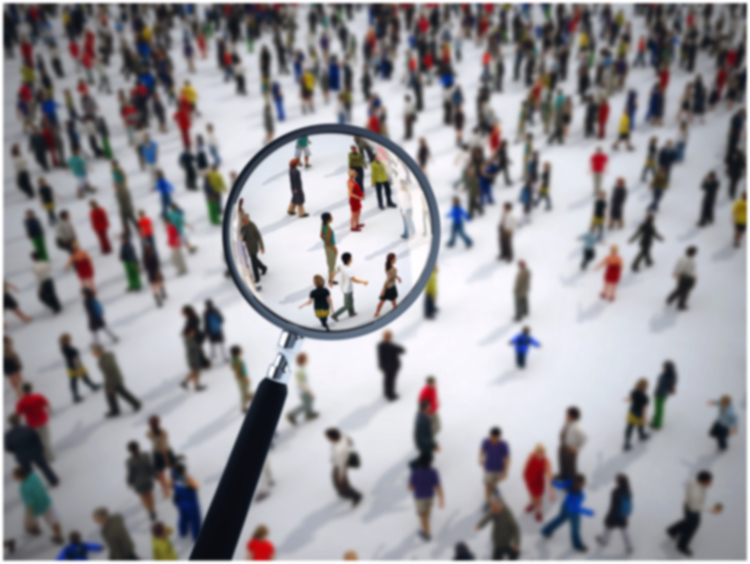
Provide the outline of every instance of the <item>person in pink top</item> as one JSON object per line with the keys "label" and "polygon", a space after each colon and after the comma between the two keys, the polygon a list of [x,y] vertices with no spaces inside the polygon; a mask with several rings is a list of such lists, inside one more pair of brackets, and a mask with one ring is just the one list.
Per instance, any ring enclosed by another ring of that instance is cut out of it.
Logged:
{"label": "person in pink top", "polygon": [[27,426],[36,431],[42,441],[44,456],[47,462],[52,462],[54,458],[51,447],[48,423],[51,406],[46,397],[38,393],[33,393],[33,387],[31,383],[25,382],[22,386],[23,395],[17,402],[15,410],[17,414],[22,415],[25,419]]}
{"label": "person in pink top", "polygon": [[607,155],[603,153],[601,147],[597,147],[595,152],[590,159],[591,165],[591,171],[594,181],[594,195],[601,191],[603,177],[606,171],[608,160]]}
{"label": "person in pink top", "polygon": [[435,437],[441,428],[440,420],[437,412],[439,407],[437,390],[436,385],[436,380],[434,376],[428,376],[425,385],[421,391],[418,398],[418,403],[420,404],[424,401],[428,402],[430,407],[428,412],[431,422],[432,436]]}

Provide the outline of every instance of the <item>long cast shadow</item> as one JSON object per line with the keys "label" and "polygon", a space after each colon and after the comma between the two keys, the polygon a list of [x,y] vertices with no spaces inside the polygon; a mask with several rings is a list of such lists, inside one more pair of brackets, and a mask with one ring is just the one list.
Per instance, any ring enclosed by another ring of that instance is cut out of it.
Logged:
{"label": "long cast shadow", "polygon": [[109,324],[109,327],[112,328],[128,325],[133,322],[137,320],[141,317],[154,310],[155,305],[150,305],[145,308],[141,309],[140,311],[136,311],[121,317]]}
{"label": "long cast shadow", "polygon": [[603,459],[603,453],[599,452],[597,458],[597,465],[590,479],[590,490],[595,491],[602,487],[613,485],[615,476],[619,473],[624,472],[626,468],[646,453],[645,443],[639,443],[638,439],[634,437],[632,450],[628,451],[622,451],[605,461]]}
{"label": "long cast shadow", "polygon": [[369,404],[359,407],[344,417],[337,426],[345,432],[351,432],[359,430],[368,426],[371,421],[386,404],[382,397]]}
{"label": "long cast shadow", "polygon": [[189,436],[187,440],[180,448],[181,452],[209,440],[216,435],[222,432],[225,428],[234,423],[241,417],[241,413],[234,409],[231,409],[212,421],[205,425]]}
{"label": "long cast shadow", "polygon": [[660,333],[675,326],[678,315],[678,311],[673,307],[667,306],[661,313],[652,317],[649,323],[650,331],[656,333]]}
{"label": "long cast shadow", "polygon": [[[342,500],[336,500],[317,510],[304,517],[297,527],[290,532],[278,547],[280,555],[296,551],[308,545],[314,538],[316,532],[330,522],[339,519],[352,515],[352,509],[350,505]],[[332,491],[330,495],[335,495]]]}
{"label": "long cast shadow", "polygon": [[338,176],[347,172],[349,167],[345,165],[338,168],[332,172],[325,175],[324,174],[324,178],[331,178],[337,176]]}
{"label": "long cast shadow", "polygon": [[424,323],[424,319],[421,317],[416,320],[410,324],[399,331],[395,336],[395,340],[398,342],[407,340],[413,337]]}
{"label": "long cast shadow", "polygon": [[384,247],[375,251],[364,257],[366,261],[368,261],[385,254],[391,251],[399,246],[406,241],[404,239],[400,239],[388,244]]}
{"label": "long cast shadow", "polygon": [[496,329],[486,337],[482,340],[477,343],[483,347],[490,345],[498,340],[505,334],[513,328],[514,324],[513,322],[510,322]]}
{"label": "long cast shadow", "polygon": [[732,243],[728,243],[725,247],[711,255],[712,262],[726,261],[739,254],[742,252],[735,248]]}
{"label": "long cast shadow", "polygon": [[435,547],[431,552],[431,558],[437,559],[450,551],[453,546],[458,542],[469,538],[472,534],[474,525],[478,522],[481,516],[478,512],[470,513],[457,520],[459,512],[455,510],[435,535]]}
{"label": "long cast shadow", "polygon": [[424,545],[424,541],[417,537],[416,530],[403,539],[400,544],[384,553],[381,558],[384,560],[402,560],[409,552],[418,548]]}
{"label": "long cast shadow", "polygon": [[312,290],[309,286],[304,289],[302,289],[287,295],[280,301],[278,303],[283,305],[293,303],[300,303],[303,299],[308,297]]}
{"label": "long cast shadow", "polygon": [[681,235],[677,236],[677,240],[683,242],[687,241],[693,238],[699,234],[702,228],[695,226],[689,230]]}
{"label": "long cast shadow", "polygon": [[488,279],[491,277],[495,270],[499,268],[500,264],[498,260],[492,260],[494,261],[485,264],[477,268],[466,281],[467,285],[468,284]]}
{"label": "long cast shadow", "polygon": [[577,314],[577,321],[579,323],[596,319],[603,313],[606,308],[607,304],[604,300],[600,299],[585,309],[582,309],[579,302]]}
{"label": "long cast shadow", "polygon": [[55,443],[52,450],[56,455],[63,451],[85,444],[97,429],[103,426],[102,421],[99,420],[85,425],[78,421],[73,429],[66,435]]}
{"label": "long cast shadow", "polygon": [[[578,271],[571,275],[567,277],[560,275],[559,279],[562,285],[568,287],[575,287],[578,281],[584,277],[585,273],[586,272],[578,270]],[[578,254],[576,252],[576,257]]]}
{"label": "long cast shadow", "polygon": [[568,210],[571,211],[577,210],[585,207],[593,202],[593,195],[587,195],[586,197],[575,201],[568,206]]}
{"label": "long cast shadow", "polygon": [[491,385],[499,386],[514,380],[519,379],[523,377],[526,371],[516,368],[509,370],[505,372],[499,377],[491,382]]}
{"label": "long cast shadow", "polygon": [[369,523],[385,515],[403,510],[408,506],[409,493],[407,489],[408,479],[408,468],[409,456],[403,456],[381,476],[370,493],[371,504],[367,513],[363,519],[363,523]]}

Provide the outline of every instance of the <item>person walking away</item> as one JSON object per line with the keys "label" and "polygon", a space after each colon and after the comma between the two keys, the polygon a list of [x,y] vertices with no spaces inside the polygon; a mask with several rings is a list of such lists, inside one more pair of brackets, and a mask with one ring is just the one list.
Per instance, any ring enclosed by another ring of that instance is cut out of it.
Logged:
{"label": "person walking away", "polygon": [[127,449],[130,453],[130,457],[126,460],[126,481],[129,486],[134,489],[140,498],[141,502],[148,513],[151,521],[156,520],[156,514],[154,504],[153,492],[155,471],[150,455],[145,452],[141,452],[137,441],[132,441],[127,444]]}
{"label": "person walking away", "polygon": [[107,546],[110,560],[137,560],[134,544],[126,527],[122,515],[118,513],[112,514],[104,507],[99,507],[93,511],[93,519],[95,523],[101,527],[100,532]]}
{"label": "person walking away", "polygon": [[528,296],[530,289],[530,285],[531,273],[527,267],[525,261],[518,261],[519,268],[515,280],[514,287],[515,309],[515,314],[514,321],[519,322],[525,317],[529,315]]}
{"label": "person walking away", "polygon": [[392,401],[399,399],[395,392],[395,384],[398,372],[401,366],[400,356],[406,352],[403,347],[392,342],[393,336],[392,331],[386,330],[382,334],[383,340],[379,344],[377,350],[378,354],[379,366],[384,375],[384,394],[387,400]]}
{"label": "person walking away", "polygon": [[492,523],[492,545],[493,549],[492,556],[492,560],[502,560],[506,558],[510,560],[514,560],[518,559],[520,552],[520,530],[513,514],[507,504],[497,497],[493,497],[489,505],[489,510],[477,524],[474,530],[479,531],[491,521]]}
{"label": "person walking away", "polygon": [[627,424],[625,434],[625,439],[624,450],[627,451],[631,449],[630,439],[634,426],[638,431],[640,440],[645,442],[650,436],[643,431],[647,420],[647,408],[649,399],[646,393],[648,386],[648,380],[644,378],[640,378],[636,384],[635,388],[631,393],[629,397],[625,398],[625,402],[630,402],[630,407],[627,416]]}
{"label": "person walking away", "polygon": [[69,333],[65,333],[60,336],[59,341],[61,351],[65,360],[68,375],[70,382],[70,387],[73,394],[73,399],[76,404],[84,399],[78,393],[78,381],[81,380],[94,392],[98,391],[102,386],[94,383],[90,380],[86,367],[81,362],[79,350],[72,346],[72,338]]}
{"label": "person walking away", "polygon": [[319,275],[313,276],[313,284],[315,289],[310,292],[309,299],[298,307],[300,309],[314,303],[313,307],[315,315],[320,321],[327,332],[330,332],[327,319],[333,309],[333,305],[329,290],[325,286],[325,279]]}
{"label": "person walking away", "polygon": [[599,191],[596,195],[591,223],[592,227],[596,229],[598,236],[598,240],[600,243],[603,239],[604,235],[605,220],[607,205],[606,193],[603,191]]}
{"label": "person walking away", "polygon": [[20,483],[20,493],[25,509],[25,528],[28,533],[36,535],[40,533],[37,517],[42,517],[50,527],[54,534],[51,540],[57,544],[62,544],[64,540],[57,514],[51,500],[38,475],[30,469],[18,466],[13,471],[13,478]]}
{"label": "person walking away", "polygon": [[662,373],[658,376],[656,388],[654,392],[654,414],[651,424],[651,428],[655,430],[661,429],[663,423],[664,405],[669,395],[675,394],[675,389],[677,381],[677,376],[675,367],[673,362],[669,361],[665,361],[663,367]]}
{"label": "person walking away", "polygon": [[568,408],[566,411],[565,423],[560,434],[560,446],[558,450],[559,466],[559,473],[557,477],[560,480],[572,480],[577,474],[577,456],[587,439],[586,435],[580,428],[579,422],[581,415],[579,408],[573,406]]}
{"label": "person walking away", "polygon": [[289,215],[294,215],[296,209],[298,217],[302,218],[310,216],[305,211],[304,207],[305,199],[300,172],[297,167],[301,164],[299,158],[293,158],[289,164],[289,170],[290,182],[292,193],[292,197],[287,211]]}
{"label": "person walking away", "polygon": [[152,446],[153,463],[155,478],[161,486],[164,498],[168,498],[171,490],[168,478],[165,474],[165,470],[175,466],[176,462],[176,458],[170,446],[168,433],[160,424],[160,419],[157,415],[153,415],[147,419],[149,428],[146,435]]}
{"label": "person walking away", "polygon": [[614,301],[615,297],[616,287],[619,282],[622,269],[622,260],[618,253],[618,246],[613,244],[610,248],[610,254],[606,257],[596,266],[596,270],[606,267],[604,275],[604,287],[600,295],[602,299]]}
{"label": "person walking away", "polygon": [[639,241],[640,251],[636,257],[632,265],[633,272],[638,272],[641,261],[645,260],[647,267],[652,266],[653,262],[650,255],[651,247],[654,240],[664,241],[663,237],[659,234],[654,225],[654,215],[648,214],[646,218],[635,233],[629,240],[631,244],[637,240]]}
{"label": "person walking away", "polygon": [[717,440],[718,446],[720,451],[725,451],[727,448],[727,440],[730,434],[737,434],[738,430],[737,416],[733,407],[730,395],[724,395],[718,400],[709,400],[708,406],[719,406],[719,414],[717,419],[709,431],[709,435]]}
{"label": "person walking away", "polygon": [[499,226],[499,239],[500,251],[499,260],[505,260],[508,262],[513,262],[513,248],[512,241],[514,232],[517,226],[517,221],[512,212],[512,203],[505,203]]}
{"label": "person walking away", "polygon": [[681,257],[678,261],[673,272],[673,276],[677,281],[677,286],[673,292],[669,294],[666,300],[667,306],[676,300],[678,301],[677,310],[687,310],[687,301],[691,291],[697,281],[695,260],[694,258],[698,250],[696,246],[689,246],[686,251],[685,256]]}
{"label": "person walking away", "polygon": [[26,425],[21,425],[21,417],[14,412],[8,418],[10,429],[5,433],[4,440],[5,451],[13,454],[18,465],[28,470],[32,470],[32,462],[44,475],[46,480],[51,487],[57,486],[60,481],[57,475],[47,462],[44,455],[44,446],[37,431]]}
{"label": "person walking away", "polygon": [[250,390],[251,384],[250,379],[247,374],[246,366],[242,358],[242,351],[241,347],[235,345],[230,348],[230,353],[231,357],[230,364],[234,373],[240,392],[240,405],[242,413],[246,413],[250,402],[254,395]]}
{"label": "person walking away", "polygon": [[523,473],[524,481],[530,496],[530,502],[526,509],[526,513],[535,512],[535,518],[538,523],[542,521],[543,500],[545,488],[549,490],[549,501],[554,503],[555,499],[554,489],[552,485],[552,467],[551,463],[547,457],[545,447],[541,443],[536,445],[535,449],[528,457]]}
{"label": "person walking away", "polygon": [[485,488],[485,499],[488,505],[492,500],[493,496],[500,496],[499,492],[497,488],[500,482],[506,479],[510,465],[511,460],[509,447],[506,441],[501,440],[501,431],[499,427],[493,427],[489,433],[489,437],[484,439],[480,445],[479,460],[479,465],[483,467],[484,471],[483,480]]}
{"label": "person walking away", "polygon": [[197,491],[198,493],[199,486],[195,479],[188,474],[184,465],[179,463],[173,467],[172,474],[172,480],[174,495],[173,500],[179,514],[178,529],[179,534],[182,538],[186,537],[189,527],[193,541],[197,540],[200,530],[202,521]]}
{"label": "person walking away", "polygon": [[508,343],[515,348],[516,358],[516,364],[519,369],[524,369],[526,364],[526,358],[530,345],[541,349],[541,344],[537,340],[530,336],[530,331],[529,327],[523,327],[520,333],[514,337]]}
{"label": "person walking away", "polygon": [[[368,281],[359,279],[354,276],[351,268],[352,260],[351,253],[343,253],[341,262],[343,263],[337,267],[332,276],[340,273],[340,287],[343,295],[344,305],[333,313],[331,317],[334,321],[338,321],[338,317],[347,310],[350,318],[356,315],[354,308],[353,293],[353,283],[368,285]],[[328,285],[332,287],[336,282],[331,279]],[[328,232],[332,238],[333,235],[332,230]]]}
{"label": "person walking away", "polygon": [[179,558],[171,542],[170,537],[174,532],[172,528],[165,525],[161,522],[156,522],[151,526],[152,542],[152,558],[155,560],[178,560]]}
{"label": "person walking away", "polygon": [[597,542],[603,547],[607,546],[609,539],[612,530],[616,528],[620,529],[626,549],[626,553],[630,554],[634,551],[628,530],[628,519],[632,511],[633,504],[631,491],[628,478],[623,474],[618,474],[615,478],[615,488],[611,491],[610,505],[604,521],[605,528],[602,534],[596,536]]}
{"label": "person walking away", "polygon": [[704,509],[705,503],[706,490],[712,485],[713,477],[709,471],[699,471],[696,477],[688,482],[683,508],[684,518],[670,526],[666,531],[669,537],[676,542],[678,551],[687,556],[692,556],[693,552],[689,547],[691,541],[700,526],[701,514],[707,511],[717,515],[723,510],[722,505],[717,503],[710,510]]}
{"label": "person walking away", "polygon": [[109,409],[105,416],[109,418],[120,416],[120,411],[117,396],[120,396],[133,407],[134,412],[138,412],[141,408],[141,402],[134,397],[129,390],[125,387],[122,375],[114,353],[105,350],[101,345],[96,344],[91,347],[92,355],[97,359],[99,367],[104,377],[104,386]]}
{"label": "person walking away", "polygon": [[714,172],[710,171],[704,179],[701,185],[701,189],[703,192],[703,198],[701,206],[701,210],[698,227],[703,227],[708,224],[712,224],[714,219],[714,212],[716,197],[720,188],[719,182]]}
{"label": "person walking away", "polygon": [[735,201],[732,207],[732,216],[734,224],[734,236],[733,247],[739,248],[746,229],[747,217],[747,195],[744,191],[738,200]]}
{"label": "person walking away", "polygon": [[308,356],[304,353],[299,353],[296,358],[297,369],[294,373],[302,404],[287,413],[287,420],[295,427],[297,423],[297,417],[304,413],[306,421],[310,421],[315,419],[320,415],[313,410],[314,394],[309,385],[307,375],[307,370]]}
{"label": "person walking away", "polygon": [[44,231],[41,223],[32,210],[27,210],[24,222],[27,235],[31,241],[35,252],[40,256],[41,260],[48,261],[49,259],[44,236]]}
{"label": "person walking away", "polygon": [[71,152],[73,153],[68,160],[68,166],[76,180],[78,185],[77,194],[79,198],[83,198],[86,192],[94,193],[95,189],[89,184],[87,176],[88,174],[88,167],[84,159],[81,155],[79,149],[76,149]]}
{"label": "person walking away", "polygon": [[347,472],[349,466],[355,467],[351,463],[353,458],[358,458],[352,448],[353,444],[351,439],[336,428],[330,428],[326,430],[325,435],[332,445],[331,460],[333,466],[332,477],[335,489],[340,497],[352,501],[352,507],[356,507],[362,499],[362,495],[351,486],[348,481]]}
{"label": "person walking away", "polygon": [[96,543],[84,542],[79,532],[77,531],[71,531],[68,538],[69,542],[60,552],[57,557],[57,560],[88,560],[89,552],[100,552],[105,548],[101,545]]}
{"label": "person walking away", "polygon": [[384,283],[383,288],[379,296],[379,302],[374,317],[379,317],[382,307],[386,301],[390,301],[394,310],[397,306],[398,291],[396,282],[401,283],[402,279],[398,276],[398,272],[395,266],[397,258],[395,253],[389,253],[386,257],[385,269],[386,275],[386,279]]}
{"label": "person walking away", "polygon": [[76,233],[67,210],[62,210],[59,215],[59,221],[56,228],[56,243],[58,247],[65,250],[70,253],[74,253],[74,245],[77,241]]}
{"label": "person walking away", "polygon": [[333,218],[329,212],[324,212],[321,216],[322,223],[321,228],[320,237],[323,242],[328,270],[328,277],[329,285],[336,284],[333,279],[335,274],[336,268],[335,264],[338,253],[334,231],[331,225]]}
{"label": "person walking away", "polygon": [[143,266],[146,271],[148,280],[155,300],[158,307],[160,307],[167,296],[164,286],[163,277],[158,257],[152,244],[144,244],[143,249]]}
{"label": "person walking away", "polygon": [[213,361],[215,349],[218,347],[225,362],[229,362],[224,344],[224,340],[223,327],[224,319],[219,310],[216,308],[211,300],[206,300],[203,317],[205,330],[210,344],[210,357]]}
{"label": "person walking away", "polygon": [[265,253],[262,235],[256,225],[250,219],[249,215],[245,214],[241,217],[243,225],[240,231],[240,236],[246,247],[251,262],[256,289],[261,290],[260,280],[261,272],[264,276],[267,271],[267,267],[257,258],[258,252]]}
{"label": "person walking away", "polygon": [[418,403],[420,404],[425,401],[430,403],[429,414],[431,425],[431,430],[433,438],[438,434],[441,428],[441,424],[439,416],[437,412],[439,407],[436,383],[436,378],[433,376],[428,376],[425,385],[422,389],[418,397]]}
{"label": "person walking away", "polygon": [[572,480],[553,480],[553,486],[559,489],[566,491],[566,495],[561,506],[560,512],[557,517],[548,523],[541,531],[542,536],[546,538],[550,538],[556,529],[567,521],[570,521],[572,542],[574,551],[585,552],[589,549],[583,543],[580,537],[580,515],[594,517],[594,512],[590,509],[583,507],[585,496],[583,491],[586,481],[584,475],[578,474]]}
{"label": "person walking away", "polygon": [[603,153],[601,147],[597,147],[590,160],[591,166],[591,172],[593,176],[594,194],[598,194],[601,190],[603,177],[606,173],[608,161],[607,155]]}
{"label": "person walking away", "polygon": [[268,539],[270,532],[267,526],[263,525],[259,525],[254,531],[249,541],[246,546],[247,560],[271,560],[275,559],[275,547]]}
{"label": "person walking away", "polygon": [[30,382],[26,382],[21,385],[22,396],[17,402],[15,408],[16,414],[24,417],[27,426],[37,432],[41,440],[43,447],[44,458],[48,463],[54,461],[54,457],[51,447],[51,442],[48,423],[52,408],[47,398],[43,394],[33,392],[33,386]]}
{"label": "person walking away", "polygon": [[37,290],[37,294],[41,302],[50,308],[56,314],[62,311],[62,306],[59,301],[52,276],[52,268],[50,262],[41,260],[37,252],[32,252],[31,257],[33,263],[32,270],[37,280],[38,285]]}
{"label": "person walking away", "polygon": [[101,252],[104,255],[111,253],[112,249],[110,243],[107,233],[109,225],[107,214],[105,209],[99,206],[96,200],[91,200],[89,203],[91,208],[90,215],[90,219],[92,227],[99,240]]}
{"label": "person walking away", "polygon": [[444,508],[444,496],[438,472],[431,466],[432,460],[432,455],[422,455],[411,471],[408,489],[413,492],[417,514],[422,528],[418,533],[421,538],[426,541],[431,540],[430,514],[435,495],[437,494],[439,508]]}

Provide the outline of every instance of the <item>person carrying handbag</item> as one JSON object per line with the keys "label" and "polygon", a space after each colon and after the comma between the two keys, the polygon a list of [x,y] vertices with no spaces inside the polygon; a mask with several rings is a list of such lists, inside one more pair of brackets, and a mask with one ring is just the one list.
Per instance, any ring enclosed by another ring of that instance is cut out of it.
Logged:
{"label": "person carrying handbag", "polygon": [[351,439],[336,428],[329,428],[325,433],[326,438],[332,443],[332,455],[331,459],[333,466],[332,478],[334,486],[339,496],[352,501],[352,507],[356,507],[360,502],[362,498],[362,494],[355,490],[348,482],[347,471],[348,468],[358,468],[361,463],[358,453],[352,450],[353,443]]}

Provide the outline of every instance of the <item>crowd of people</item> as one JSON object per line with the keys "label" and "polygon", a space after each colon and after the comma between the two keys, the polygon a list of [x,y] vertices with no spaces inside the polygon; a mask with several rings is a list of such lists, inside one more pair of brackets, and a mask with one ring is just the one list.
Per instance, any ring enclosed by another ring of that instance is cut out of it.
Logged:
{"label": "crowd of people", "polygon": [[[97,262],[122,261],[128,293],[142,291],[144,273],[157,307],[170,307],[163,270],[165,255],[155,241],[166,238],[170,260],[178,276],[190,276],[186,256],[199,250],[187,238],[192,227],[177,200],[203,189],[208,221],[218,236],[228,184],[217,130],[210,121],[198,133],[199,93],[188,78],[178,78],[173,59],[184,57],[189,78],[198,57],[213,55],[224,82],[235,82],[237,96],[260,89],[264,142],[273,139],[275,123],[286,121],[285,96],[277,77],[293,73],[303,114],[320,112],[315,101],[335,98],[338,123],[351,123],[355,95],[360,94],[367,107],[366,129],[389,137],[388,110],[374,87],[402,75],[404,136],[409,140],[427,103],[425,88],[439,88],[445,131],[454,131],[461,172],[451,194],[447,248],[461,238],[468,250],[474,244],[466,224],[485,220],[489,205],[503,203],[498,230],[499,260],[518,264],[513,290],[514,323],[529,319],[532,265],[517,257],[513,238],[544,202],[544,213],[553,213],[553,166],[539,155],[543,142],[532,133],[536,113],[549,145],[571,143],[574,130],[597,144],[588,165],[593,181],[593,214],[582,239],[584,272],[609,234],[622,228],[626,211],[634,213],[625,177],[618,177],[609,195],[604,187],[609,164],[621,146],[646,153],[641,180],[650,184],[651,201],[630,241],[639,245],[630,269],[652,266],[652,246],[663,239],[656,222],[666,214],[672,171],[690,157],[689,130],[725,108],[731,115],[726,139],[719,139],[725,169],[708,172],[698,187],[704,192],[696,226],[711,226],[724,175],[732,216],[716,220],[733,228],[732,245],[740,248],[746,227],[745,158],[745,6],[736,5],[637,5],[630,20],[620,5],[308,5],[97,5],[9,4],[4,7],[5,68],[21,70],[16,105],[25,143],[9,146],[18,188],[30,205],[21,219],[32,249],[28,266],[36,278],[38,299],[57,316],[68,311],[56,288],[46,230],[80,280],[80,297],[99,374],[90,374],[70,333],[61,334],[58,342],[75,404],[103,390],[110,419],[120,415],[120,398],[136,412],[151,407],[128,389],[115,352],[120,339],[107,323],[96,280]],[[8,471],[18,483],[25,510],[24,531],[40,535],[39,517],[49,526],[62,559],[82,559],[104,548],[79,533],[88,524],[66,522],[64,508],[55,506],[51,490],[65,488],[65,477],[55,471],[53,401],[22,364],[34,351],[17,351],[8,334],[4,338],[4,372],[17,404],[9,417],[4,446],[18,463]],[[185,457],[174,451],[158,414],[148,416],[148,450],[135,438],[125,445],[126,484],[136,493],[151,522],[153,559],[178,559],[172,536],[197,538],[201,525],[200,481],[191,475]],[[586,469],[578,467],[578,454],[587,442],[579,406],[566,407],[555,465],[543,444],[519,446],[528,455],[521,470],[531,500],[525,510],[533,514],[545,539],[569,521],[573,549],[585,553],[581,517],[595,517],[585,505]],[[202,374],[221,360],[229,365],[238,385],[240,410],[246,412],[254,397],[242,345],[226,346],[222,311],[208,299],[200,316],[190,304],[181,305],[187,372],[180,386],[205,391]],[[430,542],[433,499],[442,507],[450,487],[441,481],[439,467],[441,425],[437,378],[429,375],[415,403],[414,443],[419,455],[409,463],[408,489],[413,493],[421,538]],[[503,495],[502,484],[512,469],[509,441],[498,424],[477,440],[483,476],[476,496],[485,513],[475,528],[492,524],[492,557],[515,559],[524,555],[516,512]],[[347,161],[351,232],[362,231],[361,200],[372,189],[380,209],[399,208],[407,239],[415,232],[409,192],[393,184],[381,155],[356,137]],[[355,277],[357,255],[338,251],[330,212],[320,217],[326,263],[307,301],[325,330],[344,313],[354,316],[354,284],[381,283]],[[678,358],[666,362],[655,384],[639,378],[627,398],[623,450],[631,450],[633,430],[645,442],[665,426],[665,401],[676,392]],[[100,111],[100,99],[115,95],[128,142],[159,201],[158,209],[140,208],[111,142],[108,123],[117,119]],[[690,545],[704,511],[722,512],[721,503],[707,509],[705,496],[715,477],[701,468],[687,484],[682,519],[665,530],[683,555],[692,555]],[[362,464],[351,437],[332,425],[323,434],[331,445],[332,481],[337,494],[357,507],[366,496],[349,483],[349,472]],[[627,527],[641,484],[617,473],[598,543],[606,547],[613,529],[620,529],[628,553],[635,549]],[[83,494],[79,502],[89,504],[111,560],[139,557],[124,517]],[[657,129],[669,118],[665,103],[672,71],[691,74],[675,116],[680,130],[675,140],[655,135],[647,147],[634,148],[629,137],[638,122]],[[676,287],[664,300],[684,311],[697,280],[698,243],[687,247],[673,270]],[[396,380],[406,351],[386,330],[376,349],[387,401],[397,401]],[[262,231],[240,207],[240,234],[257,290],[266,271]],[[718,419],[706,425],[721,452],[740,428],[731,395],[719,389],[709,404],[718,408]],[[289,168],[291,198],[287,214],[308,217],[299,167],[311,167],[311,140],[299,138]],[[90,223],[102,256],[94,258],[80,243],[70,210],[56,208],[66,192],[88,200]],[[514,135],[504,130],[492,108],[509,78],[527,88]],[[299,354],[294,373],[302,404],[286,412],[290,425],[325,417],[314,410],[315,396],[307,374],[307,354]],[[472,40],[483,54],[474,113],[457,79],[464,43]],[[612,303],[626,263],[615,244],[595,267],[605,272],[601,298]],[[386,303],[398,308],[397,254],[387,253],[376,318]],[[246,546],[248,559],[277,557],[270,527],[259,523]],[[165,174],[159,149],[172,137],[179,140],[184,183]],[[639,109],[637,90],[629,88],[629,71],[648,66],[655,75],[645,113]],[[511,340],[518,369],[526,369],[529,347],[543,348],[526,325]],[[19,289],[4,281],[4,308],[25,323],[41,324],[13,294]],[[158,518],[153,490],[173,499],[179,521],[171,526]],[[437,267],[425,291],[424,317],[434,320],[438,312]],[[498,198],[493,185],[501,172],[506,186],[520,180],[519,204]],[[427,175],[434,159],[426,137],[420,137],[415,160]],[[542,525],[544,496],[554,501],[561,491],[559,515]],[[112,187],[93,186],[88,176],[94,168],[110,170]],[[367,32],[359,38],[349,24],[360,10],[366,12]],[[257,499],[267,497],[274,480],[267,460]],[[260,85],[245,84],[246,66],[258,62]],[[344,307],[335,308],[328,289],[339,283]],[[69,180],[47,184],[53,169],[70,171]],[[711,60],[713,77],[695,73],[696,63]],[[627,96],[621,113],[608,105],[617,92]],[[107,212],[99,197],[111,189],[116,207]],[[456,559],[474,558],[466,543],[456,544]],[[523,145],[521,163],[508,156],[514,140]],[[581,127],[572,121],[576,103],[586,109]],[[59,83],[73,73],[77,81],[73,92]],[[121,470],[112,454],[96,463]],[[616,132],[607,131],[611,111],[617,120]],[[14,551],[15,540],[6,539],[6,550]],[[331,52],[338,38],[341,56]]]}

